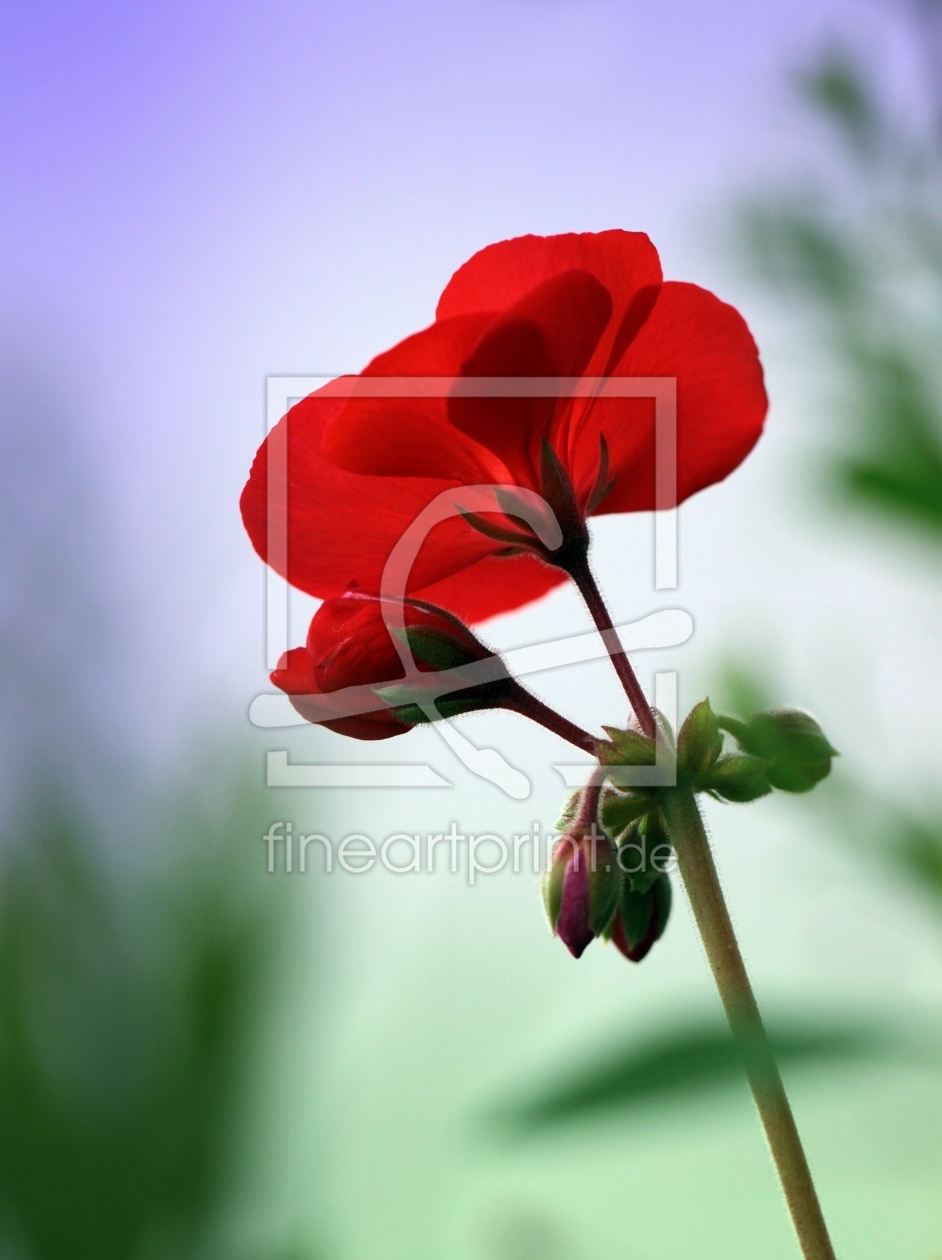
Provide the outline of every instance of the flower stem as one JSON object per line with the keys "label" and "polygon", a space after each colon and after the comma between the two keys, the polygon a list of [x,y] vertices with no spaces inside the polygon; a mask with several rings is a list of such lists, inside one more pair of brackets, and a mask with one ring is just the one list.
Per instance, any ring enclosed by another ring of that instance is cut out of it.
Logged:
{"label": "flower stem", "polygon": [[582,595],[598,629],[636,717],[645,735],[653,739],[657,737],[657,729],[653,713],[621,643],[588,562],[586,555],[567,569]]}
{"label": "flower stem", "polygon": [[568,720],[534,696],[521,686],[516,685],[511,697],[503,703],[502,707],[532,720],[558,735],[575,746],[595,756],[597,755],[597,740],[592,735]]}
{"label": "flower stem", "polygon": [[661,808],[676,852],[681,873],[727,1018],[742,1059],[805,1260],[836,1260],[797,1128],[738,946],[697,802],[691,790],[679,787],[662,793]]}
{"label": "flower stem", "polygon": [[607,772],[605,767],[599,766],[593,772],[581,796],[578,811],[572,823],[573,832],[586,831],[591,831],[593,836],[600,834],[595,831],[598,820],[601,792],[606,778]]}

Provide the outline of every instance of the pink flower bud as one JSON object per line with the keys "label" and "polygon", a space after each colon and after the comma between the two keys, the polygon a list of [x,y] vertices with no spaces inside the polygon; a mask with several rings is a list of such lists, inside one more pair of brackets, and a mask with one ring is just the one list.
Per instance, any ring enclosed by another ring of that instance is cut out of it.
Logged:
{"label": "pink flower bud", "polygon": [[615,850],[606,837],[593,829],[592,834],[565,834],[557,841],[544,882],[544,900],[553,933],[561,938],[574,957],[579,958],[591,941],[608,927],[617,908],[622,888],[622,875],[616,859]]}

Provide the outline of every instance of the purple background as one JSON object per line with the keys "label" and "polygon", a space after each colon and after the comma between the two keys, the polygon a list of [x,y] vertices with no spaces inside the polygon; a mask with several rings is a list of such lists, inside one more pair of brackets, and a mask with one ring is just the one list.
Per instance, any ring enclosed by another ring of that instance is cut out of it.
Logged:
{"label": "purple background", "polygon": [[[515,3],[4,5],[0,54],[0,212],[2,219],[0,334],[5,375],[8,622],[46,634],[33,667],[48,690],[59,673],[86,675],[113,720],[137,726],[147,742],[167,745],[218,701],[241,706],[262,685],[262,570],[240,527],[237,498],[263,429],[265,374],[350,370],[431,319],[437,295],[453,269],[482,244],[519,233],[623,227],[647,230],[662,252],[666,274],[738,292],[703,218],[723,216],[730,192],[786,165],[796,131],[781,72],[834,26],[880,40],[892,24],[877,6],[806,0],[795,3]],[[84,564],[97,573],[103,627],[86,624],[67,601],[55,565],[74,576]],[[39,518],[47,539],[38,567],[21,559],[23,513]],[[8,596],[20,583],[24,608]]]}

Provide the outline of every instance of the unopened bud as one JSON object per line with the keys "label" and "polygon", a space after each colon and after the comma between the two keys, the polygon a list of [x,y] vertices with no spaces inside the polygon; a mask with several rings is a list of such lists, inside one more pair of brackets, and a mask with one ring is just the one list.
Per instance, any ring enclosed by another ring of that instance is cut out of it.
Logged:
{"label": "unopened bud", "polygon": [[594,830],[592,834],[564,834],[557,842],[543,884],[544,902],[552,930],[566,945],[575,958],[579,958],[592,940],[608,928],[616,911],[622,888],[622,878],[613,847],[608,839]]}
{"label": "unopened bud", "polygon": [[631,961],[640,963],[663,933],[669,917],[672,900],[672,892],[669,876],[665,873],[660,875],[646,892],[635,892],[626,886],[614,919],[612,939],[621,953]]}
{"label": "unopened bud", "polygon": [[766,777],[772,787],[796,793],[810,790],[830,772],[832,758],[837,754],[814,718],[800,709],[783,708],[754,715],[744,722],[722,719],[723,726],[734,735],[744,752],[770,762]]}

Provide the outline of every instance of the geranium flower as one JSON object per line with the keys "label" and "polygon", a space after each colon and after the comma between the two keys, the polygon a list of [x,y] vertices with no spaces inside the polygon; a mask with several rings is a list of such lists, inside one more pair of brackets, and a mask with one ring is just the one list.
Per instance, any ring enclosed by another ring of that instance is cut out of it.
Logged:
{"label": "geranium flower", "polygon": [[[449,488],[484,484],[520,487],[546,496],[548,467],[570,485],[579,524],[589,515],[654,508],[654,400],[643,398],[548,397],[466,397],[456,387],[448,396],[396,398],[338,397],[329,385],[290,409],[274,440],[288,442],[287,510],[267,481],[269,440],[259,451],[240,503],[246,527],[259,555],[283,568],[291,585],[321,598],[340,594],[352,582],[378,591],[391,549],[429,503]],[[663,281],[657,252],[644,233],[612,232],[519,238],[484,248],[459,269],[442,294],[433,324],[374,359],[360,376],[437,378],[665,376],[677,378],[678,502],[728,475],[752,448],[762,429],[767,406],[757,349],[742,317],[732,308],[696,285]],[[442,605],[472,623],[525,604],[564,580],[566,574],[520,540],[521,522],[513,517],[444,520],[430,531],[410,572],[408,592]],[[269,512],[284,513],[288,529],[269,554]]]}
{"label": "geranium flower", "polygon": [[286,652],[271,675],[272,682],[288,695],[294,708],[306,720],[358,740],[379,740],[405,733],[416,725],[477,710],[499,708],[530,718],[591,752],[596,749],[595,739],[547,707],[509,675],[502,660],[453,615],[421,600],[392,601],[354,587],[339,597],[325,599],[311,621],[305,645]]}
{"label": "geranium flower", "polygon": [[[369,693],[372,687],[405,679],[404,654],[412,672],[429,673],[491,659],[495,656],[455,617],[426,603],[407,599],[401,607],[404,635],[411,647],[403,654],[396,646],[383,613],[383,600],[374,593],[350,588],[343,596],[325,600],[312,618],[305,646],[287,651],[271,676],[273,683],[289,695],[295,709],[308,720],[348,736],[368,740],[383,739],[406,732],[417,721],[413,706],[412,721],[403,720],[410,710],[400,705],[386,707]],[[501,666],[498,679],[465,695],[467,709],[489,707],[495,696],[502,696],[511,684]],[[350,693],[331,706],[330,697],[339,692]],[[333,707],[347,716],[327,717]],[[363,712],[364,703],[376,706]],[[419,710],[417,720],[427,720]]]}

